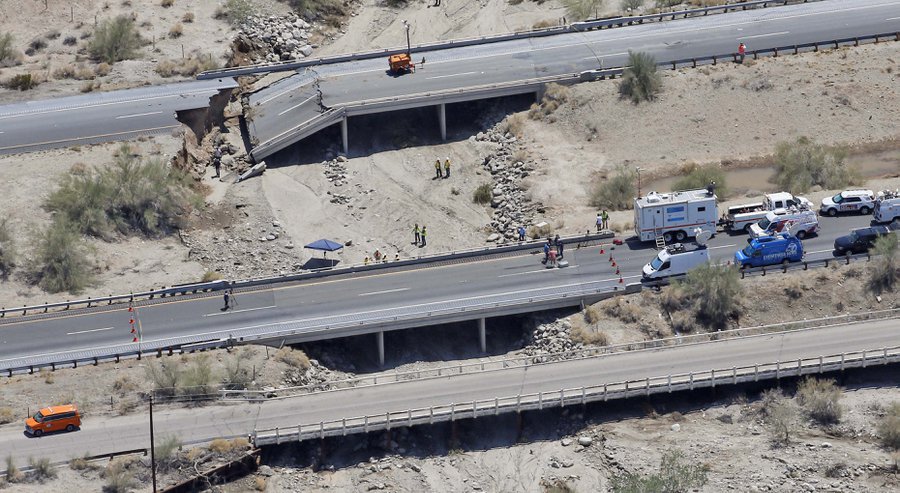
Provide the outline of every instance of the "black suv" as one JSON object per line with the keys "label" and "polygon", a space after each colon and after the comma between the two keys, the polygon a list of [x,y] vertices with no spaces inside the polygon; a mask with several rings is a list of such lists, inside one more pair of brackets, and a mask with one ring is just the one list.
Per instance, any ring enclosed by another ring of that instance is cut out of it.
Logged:
{"label": "black suv", "polygon": [[887,226],[871,226],[873,227],[862,228],[853,230],[847,235],[839,237],[834,241],[834,247],[835,251],[842,254],[846,252],[858,253],[867,251],[871,248],[878,237],[891,233],[892,229]]}

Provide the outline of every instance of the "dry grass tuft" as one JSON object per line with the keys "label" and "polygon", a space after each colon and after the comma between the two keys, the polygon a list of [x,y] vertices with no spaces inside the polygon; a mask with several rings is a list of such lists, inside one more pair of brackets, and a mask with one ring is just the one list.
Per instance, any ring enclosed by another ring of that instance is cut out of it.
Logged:
{"label": "dry grass tuft", "polygon": [[570,336],[573,341],[586,345],[605,346],[609,344],[608,336],[603,331],[577,326],[571,330],[571,334]]}
{"label": "dry grass tuft", "polygon": [[303,351],[294,349],[289,347],[284,347],[275,354],[275,359],[286,364],[291,367],[295,368],[308,369],[311,365],[308,357]]}
{"label": "dry grass tuft", "polygon": [[187,58],[176,60],[164,59],[158,62],[155,70],[161,77],[169,77],[178,76],[191,77],[205,71],[219,68],[220,64],[210,55],[200,54],[196,54]]}

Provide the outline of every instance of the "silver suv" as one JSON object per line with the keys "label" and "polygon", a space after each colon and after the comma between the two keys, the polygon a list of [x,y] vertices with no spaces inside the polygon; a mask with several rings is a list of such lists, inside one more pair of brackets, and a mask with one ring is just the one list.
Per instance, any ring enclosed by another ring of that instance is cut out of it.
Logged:
{"label": "silver suv", "polygon": [[872,190],[861,190],[845,190],[836,195],[822,199],[820,213],[834,217],[841,212],[858,212],[863,215],[871,213],[874,208],[875,199],[875,195]]}

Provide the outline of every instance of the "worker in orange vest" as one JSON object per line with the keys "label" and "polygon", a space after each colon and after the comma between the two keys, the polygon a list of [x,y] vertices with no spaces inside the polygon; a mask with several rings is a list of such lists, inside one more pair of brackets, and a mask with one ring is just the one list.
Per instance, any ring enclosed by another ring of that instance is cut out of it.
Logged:
{"label": "worker in orange vest", "polygon": [[742,41],[739,45],[738,50],[738,54],[740,59],[740,63],[744,62],[746,48],[743,42],[742,44]]}

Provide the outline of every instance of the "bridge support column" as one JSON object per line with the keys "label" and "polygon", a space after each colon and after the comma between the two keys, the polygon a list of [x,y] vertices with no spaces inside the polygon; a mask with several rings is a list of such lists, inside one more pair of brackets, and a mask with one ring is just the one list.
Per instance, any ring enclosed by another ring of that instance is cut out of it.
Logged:
{"label": "bridge support column", "polygon": [[379,365],[382,366],[385,364],[384,339],[384,331],[380,331],[376,333],[376,339],[378,355]]}
{"label": "bridge support column", "polygon": [[478,327],[479,341],[481,353],[486,353],[486,319],[481,317],[478,321]]}
{"label": "bridge support column", "polygon": [[348,117],[345,116],[341,122],[341,127],[342,139],[343,151],[345,155],[349,155],[349,150],[348,127]]}
{"label": "bridge support column", "polygon": [[438,105],[438,115],[441,137],[442,141],[447,141],[446,111],[446,104],[442,103]]}

